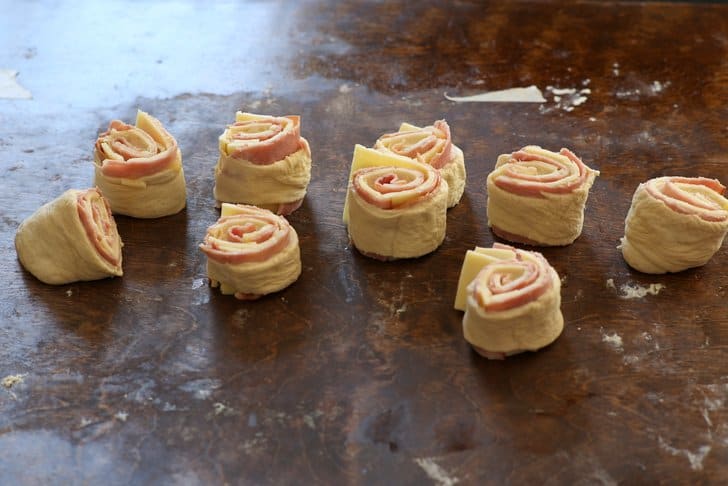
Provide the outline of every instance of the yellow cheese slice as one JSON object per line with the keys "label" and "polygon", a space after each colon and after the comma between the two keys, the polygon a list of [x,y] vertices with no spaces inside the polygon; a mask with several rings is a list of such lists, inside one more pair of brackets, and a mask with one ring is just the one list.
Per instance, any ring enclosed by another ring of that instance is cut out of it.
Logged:
{"label": "yellow cheese slice", "polygon": [[420,130],[421,128],[410,124],[405,122],[403,122],[400,126],[398,131],[400,132],[413,131]]}
{"label": "yellow cheese slice", "polygon": [[238,208],[236,204],[226,203],[222,203],[221,212],[221,217],[223,217],[238,214],[242,212],[243,211],[239,208]]}
{"label": "yellow cheese slice", "polygon": [[396,167],[420,170],[423,168],[423,164],[409,158],[392,154],[382,152],[356,144],[355,147],[349,177],[347,183],[347,193],[343,213],[343,221],[348,224],[348,215],[349,197],[348,185],[351,180],[354,173],[358,170],[371,167]]}
{"label": "yellow cheese slice", "polygon": [[[241,141],[230,140],[226,135],[229,131],[226,129],[219,137],[219,149],[220,153],[229,156],[233,153],[235,148],[248,145],[250,141],[249,140]],[[235,117],[235,123],[250,121],[261,118],[261,115],[257,115],[245,112],[237,111]]]}
{"label": "yellow cheese slice", "polygon": [[263,118],[268,118],[268,117],[264,115],[259,115],[245,112],[237,111],[235,117],[235,121],[238,122],[243,122],[257,120]]}
{"label": "yellow cheese slice", "polygon": [[219,286],[220,290],[223,295],[232,295],[236,292],[234,288],[230,285],[226,283],[222,282],[220,282]]}
{"label": "yellow cheese slice", "polygon": [[502,260],[509,260],[513,258],[514,254],[513,250],[506,249],[477,247],[473,250],[467,250],[460,274],[454,306],[455,310],[465,311],[467,304],[467,287],[475,278],[478,274],[486,265]]}

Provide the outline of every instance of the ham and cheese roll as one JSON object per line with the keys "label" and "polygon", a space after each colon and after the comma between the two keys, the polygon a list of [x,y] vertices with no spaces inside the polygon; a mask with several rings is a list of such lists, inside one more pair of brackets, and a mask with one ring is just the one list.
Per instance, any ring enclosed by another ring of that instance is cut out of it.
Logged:
{"label": "ham and cheese roll", "polygon": [[558,154],[535,146],[527,146],[515,153],[499,155],[495,168],[487,178],[488,199],[487,204],[488,224],[496,235],[509,241],[540,246],[560,246],[570,244],[582,233],[584,210],[589,191],[599,172],[588,168],[573,152],[563,147]]}
{"label": "ham and cheese roll", "polygon": [[222,293],[228,295],[232,294],[237,298],[243,300],[253,300],[270,293],[284,289],[297,280],[301,272],[299,241],[295,230],[284,217],[275,214],[268,210],[252,206],[223,203],[220,219],[209,228],[200,249],[207,255],[207,271],[212,287],[219,287]]}
{"label": "ham and cheese roll", "polygon": [[398,132],[383,135],[376,142],[374,148],[378,150],[391,153],[410,158],[429,165],[438,170],[443,178],[447,181],[449,189],[447,207],[451,208],[458,204],[464,191],[466,179],[466,171],[464,161],[464,155],[461,149],[452,143],[450,128],[445,120],[438,120],[431,125],[423,128],[404,123],[400,127]]}
{"label": "ham and cheese roll", "polygon": [[372,165],[353,170],[349,184],[345,209],[345,219],[348,223],[348,233],[353,245],[364,255],[381,260],[419,257],[436,250],[445,238],[448,184],[432,166],[356,146],[353,167],[357,166],[357,159],[363,151],[374,164],[393,162],[402,165]]}
{"label": "ham and cheese roll", "polygon": [[638,271],[654,274],[679,271],[703,265],[718,251],[728,230],[728,200],[724,196],[726,189],[718,180],[699,177],[659,177],[640,184],[634,194],[625,223],[625,234],[621,241],[621,251],[627,263]]}
{"label": "ham and cheese roll", "polygon": [[118,120],[111,121],[107,131],[99,135],[95,144],[94,157],[95,173],[94,182],[106,197],[114,214],[120,214],[140,218],[155,218],[175,214],[182,210],[186,204],[186,187],[180,150],[175,139],[164,128],[159,120],[142,111],[138,111],[135,127]]}
{"label": "ham and cheese roll", "polygon": [[235,124],[229,125],[219,138],[219,157],[215,170],[214,196],[218,202],[241,203],[253,205],[267,209],[281,215],[288,215],[300,207],[307,190],[311,174],[311,152],[308,142],[300,134],[300,116],[274,117],[237,112]]}
{"label": "ham and cheese roll", "polygon": [[496,243],[492,248],[479,248],[467,252],[460,277],[455,304],[456,309],[465,311],[463,322],[464,337],[478,353],[489,359],[503,359],[507,356],[526,351],[535,351],[553,342],[563,331],[563,318],[560,308],[560,279],[557,273],[540,253],[522,250]]}
{"label": "ham and cheese roll", "polygon": [[15,239],[16,251],[21,265],[42,282],[50,284],[64,284],[79,281],[88,281],[114,276],[122,276],[122,242],[109,206],[99,190],[94,188],[85,190],[68,190],[56,199],[42,206],[19,226]]}

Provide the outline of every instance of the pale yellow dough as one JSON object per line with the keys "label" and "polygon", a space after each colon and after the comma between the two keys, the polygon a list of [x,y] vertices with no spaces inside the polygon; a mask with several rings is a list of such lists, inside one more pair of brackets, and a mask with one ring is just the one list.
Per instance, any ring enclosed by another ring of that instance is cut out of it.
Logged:
{"label": "pale yellow dough", "polygon": [[[583,227],[585,204],[591,187],[599,172],[589,169],[589,176],[583,185],[570,193],[564,194],[543,193],[543,197],[531,197],[510,193],[498,187],[494,181],[494,172],[490,173],[487,179],[487,188],[488,192],[487,207],[488,226],[528,239],[529,243],[545,246],[560,246],[572,244],[580,235]],[[505,154],[499,156],[496,165],[496,169],[508,161],[511,155]]]}
{"label": "pale yellow dough", "polygon": [[[453,156],[452,160],[440,169],[438,169],[443,179],[447,181],[449,189],[447,205],[447,208],[452,208],[458,204],[464,192],[466,181],[466,170],[463,151],[453,143],[451,146]],[[408,123],[402,123],[398,131],[403,132],[420,130],[422,128]],[[388,154],[393,154],[390,150],[376,143],[374,148]]]}
{"label": "pale yellow dough", "polygon": [[83,225],[78,214],[77,203],[78,190],[71,189],[66,191],[58,198],[42,206],[19,226],[15,239],[16,252],[23,267],[44,283],[57,285],[80,281],[90,281],[123,274],[121,263],[117,266],[112,265],[100,256],[87,236]]}
{"label": "pale yellow dough", "polygon": [[363,253],[373,254],[388,258],[413,258],[422,256],[435,250],[441,245],[445,237],[448,190],[447,182],[443,179],[435,191],[425,199],[414,204],[400,209],[382,209],[368,203],[358,196],[350,184],[348,195],[348,232],[354,246]]}
{"label": "pale yellow dough", "polygon": [[625,235],[621,240],[620,247],[624,258],[631,267],[644,273],[657,274],[681,271],[690,268],[704,265],[719,250],[728,229],[728,221],[718,222],[705,221],[696,215],[683,214],[673,211],[661,201],[650,196],[641,183],[633,196],[632,203],[625,221]]}
{"label": "pale yellow dough", "polygon": [[311,175],[311,159],[310,150],[306,142],[304,147],[283,159],[268,165],[260,165],[244,160],[236,159],[227,155],[221,151],[215,170],[214,198],[219,202],[238,203],[249,204],[275,211],[279,204],[290,203],[303,199],[306,194]]}
{"label": "pale yellow dough", "polygon": [[561,283],[557,273],[550,267],[552,287],[537,299],[523,306],[503,311],[485,312],[481,309],[471,291],[468,288],[467,305],[463,321],[464,338],[472,345],[488,352],[510,355],[525,351],[535,351],[548,345],[557,339],[563,330],[564,322],[560,307],[561,302],[560,287]]}
{"label": "pale yellow dough", "polygon": [[175,145],[175,158],[167,168],[156,173],[136,178],[111,177],[104,174],[101,169],[104,154],[94,149],[94,183],[101,191],[108,202],[113,213],[139,218],[157,218],[178,213],[186,206],[186,186],[183,169],[181,152],[173,138],[162,127],[159,121],[139,109],[136,120],[136,128],[151,136],[163,149]]}
{"label": "pale yellow dough", "polygon": [[177,159],[170,168],[151,175],[134,179],[126,178],[106,177],[99,168],[100,161],[96,160],[94,182],[108,200],[113,213],[140,218],[156,218],[176,214],[186,206],[186,186],[183,169],[181,163],[181,156],[178,149]]}
{"label": "pale yellow dough", "polygon": [[246,262],[237,264],[221,263],[209,258],[207,264],[208,277],[213,281],[218,283],[223,294],[229,294],[240,293],[260,296],[282,290],[296,281],[300,275],[302,270],[300,255],[299,240],[295,231],[292,226],[288,245],[284,249],[267,260],[259,262]]}
{"label": "pale yellow dough", "polygon": [[449,189],[447,207],[452,208],[458,204],[464,192],[466,181],[466,170],[464,160],[464,155],[461,149],[453,144],[452,149],[454,156],[453,160],[439,170],[443,179],[447,181]]}

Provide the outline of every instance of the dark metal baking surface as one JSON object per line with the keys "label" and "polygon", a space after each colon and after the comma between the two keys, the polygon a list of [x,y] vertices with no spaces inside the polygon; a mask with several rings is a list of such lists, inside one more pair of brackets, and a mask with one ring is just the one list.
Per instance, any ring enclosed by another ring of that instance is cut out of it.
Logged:
{"label": "dark metal baking surface", "polygon": [[[706,266],[674,275],[648,276],[629,270],[616,248],[636,184],[657,175],[699,175],[728,180],[728,5],[670,3],[405,1],[157,2],[1,2],[0,68],[18,71],[17,81],[33,94],[30,100],[0,99],[0,286],[0,377],[20,376],[0,388],[0,471],[3,483],[154,484],[513,484],[724,483],[728,477],[728,252],[724,246]],[[583,234],[572,246],[542,251],[563,278],[564,333],[551,347],[495,363],[481,359],[462,338],[460,313],[451,309],[464,251],[495,241],[487,226],[485,180],[498,155],[528,144],[571,149],[601,173],[589,197]],[[115,117],[131,122],[138,107],[159,118],[181,144],[188,189],[187,210],[155,221],[116,217],[124,245],[124,277],[55,287],[42,284],[21,268],[12,243],[18,224],[42,204],[68,190],[92,185],[92,146],[97,134]],[[289,218],[300,237],[304,273],[292,287],[256,302],[241,302],[208,287],[200,241],[217,216],[212,195],[218,136],[237,110],[271,114],[299,114],[314,155],[312,181],[303,206]],[[349,246],[341,213],[354,143],[369,144],[404,121],[422,125],[445,117],[466,157],[468,177],[464,200],[448,214],[447,240],[435,253],[416,260],[383,263],[364,258]],[[535,85],[546,97],[545,103],[454,103],[443,97]],[[664,284],[659,294],[624,300],[622,285]]]}

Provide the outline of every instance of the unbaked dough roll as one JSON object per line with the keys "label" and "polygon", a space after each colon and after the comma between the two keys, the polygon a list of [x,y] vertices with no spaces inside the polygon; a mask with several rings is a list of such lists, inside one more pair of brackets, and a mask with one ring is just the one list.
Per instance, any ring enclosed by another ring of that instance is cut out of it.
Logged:
{"label": "unbaked dough roll", "polygon": [[728,200],[723,195],[727,189],[718,180],[699,177],[659,177],[640,184],[634,194],[625,223],[625,234],[621,241],[622,254],[629,265],[638,271],[654,274],[679,271],[703,265],[718,251],[728,230]]}
{"label": "unbaked dough roll", "polygon": [[352,243],[363,255],[382,260],[389,260],[419,257],[436,250],[445,238],[448,185],[436,170],[425,164],[410,162],[411,167],[394,167],[390,166],[362,168],[353,173],[348,190],[348,232]]}
{"label": "unbaked dough roll", "polygon": [[559,246],[571,244],[582,232],[585,205],[589,191],[599,171],[590,169],[574,153],[563,147],[558,154],[535,146],[527,146],[515,153],[499,155],[495,168],[487,178],[488,199],[487,204],[488,224],[497,236],[510,241],[539,246]]}
{"label": "unbaked dough roll", "polygon": [[239,203],[249,204],[268,209],[280,215],[287,215],[299,208],[306,193],[311,174],[311,152],[307,140],[300,136],[300,116],[274,117],[238,112],[234,123],[227,128],[219,138],[219,150],[220,154],[215,170],[214,196],[218,202]]}
{"label": "unbaked dough roll", "polygon": [[467,253],[461,274],[455,308],[465,311],[463,322],[464,337],[478,353],[489,359],[503,359],[507,356],[526,351],[535,351],[553,342],[563,331],[563,318],[560,308],[560,279],[557,273],[540,253],[522,250],[496,243],[492,248],[478,248]]}
{"label": "unbaked dough roll", "polygon": [[200,249],[208,256],[207,271],[212,287],[220,287],[222,294],[233,294],[237,299],[252,300],[287,287],[297,280],[301,272],[299,241],[295,230],[284,217],[276,215],[268,210],[252,206],[223,203],[220,219],[209,228]]}
{"label": "unbaked dough roll", "polygon": [[114,276],[122,276],[122,242],[109,206],[98,189],[76,190],[72,189],[66,191],[58,198],[42,206],[19,226],[15,239],[16,252],[23,267],[41,281],[50,284],[64,284],[79,281],[88,281]]}
{"label": "unbaked dough roll", "polygon": [[431,125],[423,128],[404,123],[400,127],[398,132],[383,135],[375,143],[375,149],[407,157],[429,165],[440,171],[441,176],[447,181],[449,189],[447,207],[451,208],[458,204],[464,191],[466,180],[466,172],[463,153],[461,149],[452,143],[450,127],[445,120],[438,120]]}
{"label": "unbaked dough roll", "polygon": [[182,210],[186,204],[186,187],[180,150],[175,139],[164,128],[159,120],[140,110],[137,114],[135,127],[117,120],[111,121],[107,131],[99,135],[95,145],[94,156],[95,173],[94,182],[101,190],[108,201],[114,214],[120,214],[140,218],[155,218],[175,214]]}

